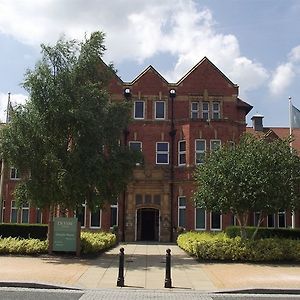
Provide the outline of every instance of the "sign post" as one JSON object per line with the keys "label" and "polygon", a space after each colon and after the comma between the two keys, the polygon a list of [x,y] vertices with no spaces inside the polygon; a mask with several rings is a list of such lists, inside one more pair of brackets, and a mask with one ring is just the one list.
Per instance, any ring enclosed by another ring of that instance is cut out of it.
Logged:
{"label": "sign post", "polygon": [[59,217],[57,218],[53,218],[52,236],[51,245],[52,243],[51,251],[75,252],[78,257],[80,254],[80,226],[78,226],[78,222],[77,218],[71,218]]}

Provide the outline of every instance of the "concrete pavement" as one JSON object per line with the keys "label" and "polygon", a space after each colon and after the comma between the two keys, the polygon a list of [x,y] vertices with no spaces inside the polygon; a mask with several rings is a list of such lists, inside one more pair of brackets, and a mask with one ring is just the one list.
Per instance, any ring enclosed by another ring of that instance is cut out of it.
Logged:
{"label": "concrete pavement", "polygon": [[70,257],[46,256],[33,257],[15,256],[0,256],[0,282],[6,284],[10,282],[29,283],[38,283],[87,289],[116,288],[118,273],[118,257],[120,246],[125,248],[125,289],[141,289],[164,290],[165,266],[165,256],[167,247],[171,249],[172,259],[172,269],[171,274],[173,291],[202,291],[200,292],[240,289],[268,288],[273,289],[300,289],[300,265],[256,264],[226,263],[200,263],[190,257],[176,245],[145,243],[136,243],[134,244],[121,244],[107,252],[94,259],[85,259]]}

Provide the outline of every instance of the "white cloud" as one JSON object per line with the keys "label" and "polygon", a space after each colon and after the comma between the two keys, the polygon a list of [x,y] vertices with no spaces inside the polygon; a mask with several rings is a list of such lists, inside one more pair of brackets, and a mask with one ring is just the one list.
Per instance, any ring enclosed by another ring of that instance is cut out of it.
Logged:
{"label": "white cloud", "polygon": [[289,60],[293,62],[300,62],[300,45],[295,47],[291,50],[291,51],[289,55]]}
{"label": "white cloud", "polygon": [[295,79],[300,72],[300,44],[291,50],[287,57],[287,61],[279,65],[273,73],[271,80],[269,84],[269,89],[272,95],[279,96],[283,94],[293,83]]}
{"label": "white cloud", "polygon": [[103,30],[106,34],[106,45],[108,49],[106,56],[106,61],[113,61],[117,64],[125,60],[135,60],[141,63],[146,59],[161,53],[171,54],[175,59],[175,68],[171,68],[164,74],[169,81],[176,81],[180,78],[201,59],[206,56],[236,83],[240,85],[242,93],[258,87],[265,82],[268,77],[268,73],[262,65],[242,56],[237,38],[231,34],[222,34],[216,31],[216,23],[210,10],[197,5],[195,0],[180,0],[176,1],[168,0],[154,0],[150,1],[140,0],[122,1],[124,0],[102,1],[68,0],[45,0],[41,1],[31,0],[0,0],[0,32],[10,35],[23,42],[37,47],[42,42],[54,42],[63,32],[68,37],[82,39],[85,32],[89,33],[96,30]]}
{"label": "white cloud", "polygon": [[[6,116],[8,100],[8,94],[7,94],[0,92],[0,122],[5,122],[6,120]],[[10,97],[11,102],[13,107],[18,104],[24,104],[28,96],[23,94],[12,94]]]}
{"label": "white cloud", "polygon": [[295,76],[294,68],[292,63],[288,62],[289,63],[282,64],[277,67],[272,77],[272,79],[269,85],[270,90],[273,95],[280,95],[291,85],[292,81]]}

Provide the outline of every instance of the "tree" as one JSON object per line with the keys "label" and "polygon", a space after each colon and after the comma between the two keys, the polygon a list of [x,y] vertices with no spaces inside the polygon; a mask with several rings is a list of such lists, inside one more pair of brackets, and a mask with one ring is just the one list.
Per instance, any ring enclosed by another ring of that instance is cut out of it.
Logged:
{"label": "tree", "polygon": [[248,218],[250,212],[259,212],[259,218],[257,223],[257,230],[265,215],[277,212],[280,210],[293,210],[299,206],[299,196],[300,160],[295,151],[290,149],[288,141],[279,139],[271,140],[267,140],[263,138],[257,138],[251,135],[245,134],[237,145],[234,146],[226,145],[219,150],[213,152],[208,155],[205,163],[199,166],[195,172],[195,176],[197,187],[194,197],[196,205],[203,208],[214,211],[222,211],[222,213],[231,213],[236,216],[241,229],[241,235],[245,238],[245,232],[244,228],[247,224]]}
{"label": "tree", "polygon": [[104,34],[100,32],[95,32],[81,43],[74,40],[68,41],[62,38],[54,46],[42,45],[42,59],[36,64],[35,69],[26,73],[23,86],[29,92],[29,98],[26,104],[16,107],[11,115],[11,122],[1,130],[1,143],[0,148],[2,157],[11,165],[19,169],[22,176],[22,180],[15,190],[15,197],[18,203],[28,202],[37,207],[41,208],[59,205],[63,208],[76,209],[84,202],[92,209],[101,205],[106,201],[115,200],[131,178],[132,171],[138,158],[136,154],[120,144],[122,133],[128,122],[131,108],[129,103],[121,102],[117,104],[111,103],[107,89],[110,76],[115,76],[113,68],[105,65],[101,59],[105,48],[103,44]]}

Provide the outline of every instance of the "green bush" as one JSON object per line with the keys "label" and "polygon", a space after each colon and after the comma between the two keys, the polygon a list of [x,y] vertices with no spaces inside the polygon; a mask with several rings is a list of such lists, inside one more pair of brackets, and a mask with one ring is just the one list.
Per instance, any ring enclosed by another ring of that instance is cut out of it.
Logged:
{"label": "green bush", "polygon": [[81,253],[84,254],[94,254],[99,253],[105,250],[110,248],[116,244],[116,235],[112,233],[106,232],[81,232]]}
{"label": "green bush", "polygon": [[42,241],[38,239],[22,239],[13,237],[9,237],[7,238],[1,238],[0,241],[0,254],[36,254],[47,253],[48,249],[48,242],[45,240]]}
{"label": "green bush", "polygon": [[242,239],[238,236],[231,238],[224,233],[213,234],[209,233],[188,232],[178,236],[177,242],[179,246],[191,255],[195,256],[200,260],[210,260],[233,261],[251,261],[255,262],[268,261],[300,261],[300,241],[288,239],[270,238],[255,240],[256,241]]}
{"label": "green bush", "polygon": [[[20,255],[29,254],[40,254],[48,252],[48,240],[30,239],[24,239],[17,237],[8,237],[6,238],[0,238],[0,254],[22,254]],[[110,248],[116,244],[116,235],[111,233],[103,232],[81,232],[81,254],[94,254],[99,253]]]}
{"label": "green bush", "polygon": [[9,237],[13,237],[27,239],[34,239],[45,240],[47,239],[48,225],[44,224],[10,224],[2,223],[4,224],[0,224],[0,237],[5,238]]}
{"label": "green bush", "polygon": [[[256,239],[272,238],[273,237],[291,239],[300,239],[300,229],[280,228],[272,228],[260,227],[257,232]],[[225,230],[227,236],[233,238],[237,236],[240,236],[240,227],[236,226],[228,226]],[[256,227],[252,227],[248,226],[250,227],[245,227],[245,229],[247,233],[247,237],[250,238],[253,234],[256,229]]]}

